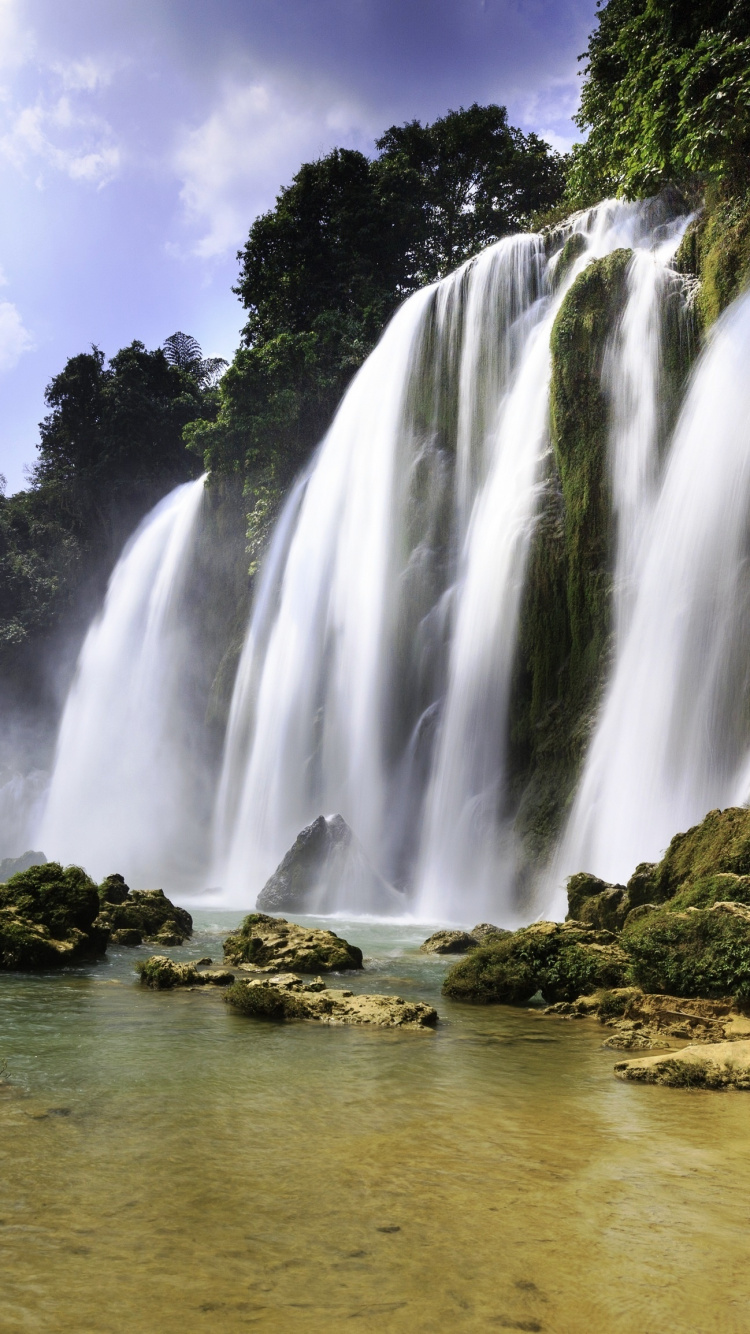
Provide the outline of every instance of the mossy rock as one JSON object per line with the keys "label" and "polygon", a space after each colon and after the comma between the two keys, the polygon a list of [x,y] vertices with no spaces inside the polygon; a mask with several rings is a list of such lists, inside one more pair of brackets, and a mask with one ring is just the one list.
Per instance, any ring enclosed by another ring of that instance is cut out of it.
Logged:
{"label": "mossy rock", "polygon": [[750,875],[750,810],[743,807],[731,807],[722,811],[717,809],[709,812],[701,823],[673,837],[661,862],[654,868],[652,897],[657,901],[664,901],[674,898],[680,890],[719,874],[730,874],[741,877]]}
{"label": "mossy rock", "polygon": [[50,862],[32,867],[14,875],[0,886],[0,969],[11,970],[44,969],[99,958],[104,955],[109,937],[109,931],[98,922],[99,898],[96,886],[83,869],[75,866],[63,867],[58,863]]}
{"label": "mossy rock", "polygon": [[136,891],[130,890],[121,875],[113,874],[105,879],[99,887],[101,907],[98,923],[112,932],[112,944],[134,946],[143,942],[160,944],[164,946],[180,946],[192,933],[192,917],[187,911],[173,904],[161,889]]}
{"label": "mossy rock", "polygon": [[484,1003],[524,1003],[539,991],[549,1003],[572,1000],[602,988],[614,988],[623,985],[627,974],[628,960],[609,932],[594,932],[542,922],[516,932],[495,944],[473,951],[448,972],[443,987],[444,994],[453,999]]}
{"label": "mossy rock", "polygon": [[136,963],[136,970],[142,984],[152,989],[163,990],[186,986],[200,985],[201,979],[196,967],[193,963],[179,963],[164,955],[156,955]]}
{"label": "mossy rock", "polygon": [[225,995],[225,1000],[238,1012],[249,1017],[280,1022],[293,1018],[304,1017],[304,1011],[294,994],[266,984],[258,985],[239,980],[229,987]]}
{"label": "mossy rock", "polygon": [[256,968],[274,972],[323,973],[363,968],[362,951],[331,931],[303,927],[280,918],[261,913],[252,913],[245,918],[238,932],[230,934],[224,942],[224,953],[231,962],[249,964]]}
{"label": "mossy rock", "polygon": [[704,211],[688,228],[675,258],[675,267],[684,274],[693,276],[700,281],[696,303],[703,327],[708,328],[750,283],[750,196],[746,195],[727,199],[714,194],[707,199]]}
{"label": "mossy rock", "polygon": [[685,997],[721,998],[730,996],[744,1002],[750,999],[750,910],[743,906],[720,903],[709,909],[691,909],[683,913],[673,911],[666,905],[630,919],[622,935],[622,944],[631,959],[630,980],[645,991]]}

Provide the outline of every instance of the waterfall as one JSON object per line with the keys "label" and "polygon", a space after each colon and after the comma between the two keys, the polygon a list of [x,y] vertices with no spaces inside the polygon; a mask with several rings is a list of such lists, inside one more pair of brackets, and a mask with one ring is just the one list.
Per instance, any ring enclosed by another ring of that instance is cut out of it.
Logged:
{"label": "waterfall", "polygon": [[700,820],[710,808],[748,800],[750,777],[746,759],[750,735],[750,607],[747,576],[750,551],[750,391],[746,370],[750,347],[750,296],[744,296],[721,318],[698,365],[675,430],[659,494],[647,522],[635,570],[631,620],[622,640],[556,867],[555,878],[584,868],[612,881],[626,881],[639,861],[657,860],[673,835]]}
{"label": "waterfall", "polygon": [[[447,278],[406,301],[355,378],[314,460],[287,503],[262,573],[235,686],[216,811],[214,875],[230,900],[244,903],[256,895],[303,825],[322,814],[342,813],[382,876],[406,892],[403,903],[423,916],[464,921],[491,913],[499,923],[518,919],[514,890],[516,852],[505,788],[509,697],[526,560],[536,518],[548,441],[549,337],[556,312],[575,278],[593,260],[625,246],[634,250],[627,312],[606,364],[614,407],[613,462],[619,506],[618,582],[625,625],[643,518],[655,490],[660,445],[658,305],[669,282],[666,265],[680,235],[655,204],[607,203],[574,218],[551,238],[529,235],[502,240]],[[576,258],[557,276],[561,249],[573,231],[583,238]],[[642,457],[632,460],[632,440],[643,443]],[[344,885],[338,906],[349,906]]]}
{"label": "waterfall", "polygon": [[202,860],[194,818],[195,786],[201,761],[191,745],[189,704],[190,654],[181,613],[181,600],[203,496],[204,478],[175,488],[145,519],[127,545],[111,577],[103,608],[86,635],[62,717],[49,793],[36,841],[51,859],[80,863],[97,878],[116,870],[137,886],[191,882]]}

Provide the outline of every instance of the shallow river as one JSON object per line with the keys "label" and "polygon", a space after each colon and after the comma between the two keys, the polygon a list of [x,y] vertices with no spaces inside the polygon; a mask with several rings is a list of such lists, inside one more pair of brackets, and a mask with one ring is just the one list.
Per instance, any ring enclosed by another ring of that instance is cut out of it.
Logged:
{"label": "shallow river", "polygon": [[[233,1015],[217,991],[154,994],[136,984],[132,964],[150,950],[113,950],[102,965],[44,977],[0,976],[0,1054],[11,1082],[0,1090],[0,1328],[3,1334],[157,1334],[324,1331],[352,1328],[377,1334],[507,1329],[562,1334],[723,1334],[750,1331],[750,1095],[628,1086],[611,1076],[616,1054],[601,1049],[603,1032],[595,1021],[562,1022],[533,1011],[451,1005],[438,995],[446,962],[415,953],[426,929],[341,923],[333,928],[365,949],[367,970],[346,985],[431,1000],[442,1014],[437,1031],[395,1033],[297,1024],[279,1027]],[[240,916],[203,912],[189,946],[168,952],[178,958],[221,957],[220,937]]]}

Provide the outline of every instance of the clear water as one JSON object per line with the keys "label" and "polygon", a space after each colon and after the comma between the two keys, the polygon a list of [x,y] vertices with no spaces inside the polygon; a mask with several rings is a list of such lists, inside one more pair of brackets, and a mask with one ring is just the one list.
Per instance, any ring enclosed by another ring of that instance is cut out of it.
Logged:
{"label": "clear water", "polygon": [[[598,1024],[557,1022],[534,1010],[456,1006],[438,996],[446,962],[415,953],[425,928],[342,922],[336,929],[364,947],[368,967],[346,985],[420,997],[437,1003],[442,1023],[434,1033],[264,1025],[229,1012],[219,993],[154,994],[137,986],[132,964],[147,951],[114,950],[105,964],[46,977],[0,976],[0,1061],[6,1059],[12,1082],[0,1095],[0,1329],[6,1334],[43,1330],[66,1334],[178,1334],[190,1331],[331,1331],[350,1326],[373,1334],[511,1329],[563,1334],[727,1334],[750,1329],[747,1254],[750,1142],[747,1096],[633,1087],[616,1082]],[[221,956],[220,935],[239,915],[198,913],[196,936],[176,957]]]}

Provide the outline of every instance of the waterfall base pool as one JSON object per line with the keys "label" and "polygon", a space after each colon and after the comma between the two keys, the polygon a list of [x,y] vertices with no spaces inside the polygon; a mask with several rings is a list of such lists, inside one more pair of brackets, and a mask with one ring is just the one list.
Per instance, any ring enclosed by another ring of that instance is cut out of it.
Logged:
{"label": "waterfall base pool", "polygon": [[[341,922],[335,929],[364,948],[368,967],[345,985],[421,997],[438,1005],[442,1022],[436,1032],[398,1032],[266,1024],[233,1015],[217,992],[151,993],[137,985],[132,965],[149,950],[113,950],[102,965],[46,977],[0,976],[0,1056],[11,1082],[0,1090],[0,1328],[4,1334],[181,1334],[185,1331],[329,1331],[343,1329],[404,1334],[503,1329],[572,1334],[727,1334],[750,1331],[750,1096],[619,1084],[596,1022],[564,1023],[527,1009],[475,1008],[448,1003],[438,995],[446,961],[415,953],[426,929]],[[178,958],[221,957],[221,936],[239,916],[203,912],[190,946],[169,952]]]}

